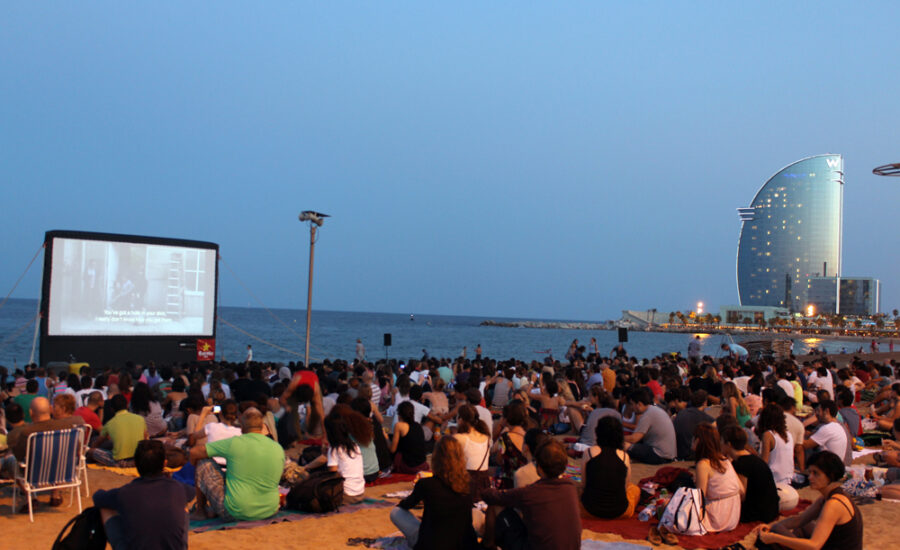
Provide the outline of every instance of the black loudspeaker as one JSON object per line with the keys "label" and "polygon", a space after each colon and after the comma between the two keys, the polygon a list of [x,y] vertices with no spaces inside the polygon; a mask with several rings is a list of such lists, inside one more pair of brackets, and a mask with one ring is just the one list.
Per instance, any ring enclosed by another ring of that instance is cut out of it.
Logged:
{"label": "black loudspeaker", "polygon": [[628,342],[628,332],[627,328],[622,327],[618,327],[618,341],[621,343]]}
{"label": "black loudspeaker", "polygon": [[392,345],[392,337],[391,333],[385,333],[383,337],[384,344],[382,344],[386,347]]}

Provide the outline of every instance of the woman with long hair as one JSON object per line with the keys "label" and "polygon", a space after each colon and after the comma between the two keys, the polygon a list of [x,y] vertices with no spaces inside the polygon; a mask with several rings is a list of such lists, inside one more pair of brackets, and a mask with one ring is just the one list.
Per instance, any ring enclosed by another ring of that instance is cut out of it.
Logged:
{"label": "woman with long hair", "polygon": [[624,435],[621,421],[611,415],[599,419],[595,428],[596,444],[585,452],[582,467],[582,488],[581,503],[584,511],[593,516],[605,519],[624,518],[632,517],[640,495],[640,488],[630,482],[631,467],[629,455],[624,451]]}
{"label": "woman with long hair", "polygon": [[168,428],[167,423],[163,417],[163,410],[160,404],[154,397],[148,384],[139,381],[134,387],[130,403],[131,412],[144,418],[146,426],[147,432],[151,438],[163,435],[167,432]]}
{"label": "woman with long hair", "polygon": [[760,458],[767,462],[772,472],[776,484],[790,484],[794,470],[794,444],[793,437],[787,430],[785,413],[779,405],[770,403],[761,410],[755,430],[762,443],[761,447]]}
{"label": "woman with long hair", "polygon": [[[352,405],[336,404],[332,409],[332,413],[341,415],[346,423],[352,439],[357,443],[363,458],[363,477],[367,483],[374,481],[379,475],[379,464],[374,441],[374,429],[370,420],[352,408]],[[364,402],[371,402],[363,397]]]}
{"label": "woman with long hair", "polygon": [[740,520],[741,503],[740,494],[740,481],[730,461],[724,453],[717,430],[712,424],[703,423],[697,426],[695,433],[695,454],[697,458],[696,473],[696,487],[702,491],[706,507],[706,513],[702,519],[703,526],[711,533],[734,530]]}
{"label": "woman with long hair", "polygon": [[749,409],[740,391],[734,382],[729,381],[724,384],[722,390],[722,402],[723,408],[732,414],[737,420],[740,427],[744,428],[751,418]]}
{"label": "woman with long hair", "polygon": [[397,408],[398,421],[394,427],[391,443],[390,450],[394,454],[394,471],[401,473],[416,473],[428,468],[426,457],[424,429],[415,419],[415,409],[411,402],[403,401]]}
{"label": "woman with long hair", "polygon": [[458,431],[456,438],[461,444],[466,461],[466,468],[469,474],[471,482],[471,493],[474,500],[478,500],[482,491],[490,487],[489,456],[492,441],[488,426],[479,416],[475,407],[469,404],[459,406],[458,413]]}
{"label": "woman with long hair", "polygon": [[[432,459],[433,476],[419,479],[416,483],[411,494],[399,503],[390,513],[390,519],[403,533],[413,550],[464,550],[477,547],[477,539],[472,523],[472,501],[469,491],[469,478],[462,446],[454,436],[443,436],[436,444]],[[420,503],[425,503],[421,522],[409,510]]]}
{"label": "woman with long hair", "polygon": [[324,420],[324,427],[329,445],[327,455],[327,466],[332,471],[338,472],[344,478],[343,487],[343,502],[347,504],[354,504],[362,501],[364,497],[365,482],[364,477],[364,462],[361,450],[351,434],[351,428],[344,415],[339,411],[332,411]]}
{"label": "woman with long hair", "polygon": [[516,471],[530,462],[524,452],[525,435],[527,430],[529,419],[527,405],[519,399],[514,399],[504,409],[503,414],[504,430],[500,435],[494,447],[495,460],[500,464],[499,473],[499,488],[506,489],[513,488]]}

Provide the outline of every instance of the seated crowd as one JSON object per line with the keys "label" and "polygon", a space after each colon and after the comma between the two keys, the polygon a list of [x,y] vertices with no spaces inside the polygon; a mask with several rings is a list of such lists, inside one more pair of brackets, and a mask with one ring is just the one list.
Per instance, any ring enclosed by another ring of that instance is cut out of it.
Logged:
{"label": "seated crowd", "polygon": [[[824,358],[801,366],[792,360],[749,362],[743,357],[683,359],[672,354],[638,362],[618,347],[607,359],[576,346],[567,363],[424,358],[404,365],[394,361],[326,361],[310,370],[294,365],[208,363],[159,367],[127,364],[117,368],[86,368],[62,378],[34,366],[11,373],[0,367],[4,416],[0,436],[8,451],[0,460],[0,475],[11,478],[22,461],[28,433],[90,425],[89,460],[108,467],[136,467],[140,478],[121,488],[94,494],[114,547],[136,547],[137,534],[154,543],[147,547],[185,548],[188,506],[194,500],[194,515],[228,521],[265,519],[279,511],[279,489],[293,473],[336,472],[343,478],[343,503],[361,502],[366,484],[393,473],[419,474],[411,493],[389,515],[414,548],[580,548],[582,518],[610,519],[634,517],[643,493],[632,475],[633,464],[696,463],[691,485],[701,490],[707,507],[702,522],[707,533],[733,530],[740,522],[772,522],[799,503],[795,486],[807,483],[823,496],[801,514],[766,527],[759,537],[790,548],[861,547],[863,518],[838,488],[857,436],[862,433],[861,402],[872,409],[870,421],[883,429],[900,430],[900,388],[894,364],[880,366],[857,360],[846,369],[835,369]],[[889,467],[888,480],[900,482],[900,444],[887,440],[881,458]],[[163,466],[178,468],[192,465],[194,489],[188,490],[163,474]],[[672,541],[671,528],[651,529],[650,541]],[[579,460],[580,480],[567,469],[573,456]],[[900,485],[888,486],[884,494],[900,494]],[[409,510],[424,503],[421,520]],[[53,492],[49,504],[59,505],[62,496]],[[166,514],[151,514],[153,506],[166,507]]]}

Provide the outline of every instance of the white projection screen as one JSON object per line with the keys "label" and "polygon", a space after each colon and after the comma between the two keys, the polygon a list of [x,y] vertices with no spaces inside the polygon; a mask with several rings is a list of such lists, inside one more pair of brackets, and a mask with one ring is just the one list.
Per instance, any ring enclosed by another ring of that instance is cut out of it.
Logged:
{"label": "white projection screen", "polygon": [[217,253],[215,249],[186,247],[174,245],[53,237],[47,327],[47,336],[214,336]]}

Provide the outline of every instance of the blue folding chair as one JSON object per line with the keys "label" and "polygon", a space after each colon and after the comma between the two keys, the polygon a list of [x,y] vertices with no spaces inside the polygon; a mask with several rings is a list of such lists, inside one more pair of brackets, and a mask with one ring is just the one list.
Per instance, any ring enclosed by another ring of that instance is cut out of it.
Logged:
{"label": "blue folding chair", "polygon": [[60,430],[33,433],[28,436],[25,463],[21,465],[16,474],[16,483],[13,490],[12,508],[16,511],[16,495],[20,488],[25,492],[28,503],[30,522],[34,521],[33,516],[32,493],[41,492],[65,488],[70,488],[70,507],[75,497],[71,493],[77,494],[79,514],[82,510],[80,487],[81,481],[79,466],[81,462],[84,443],[84,431],[78,427]]}

